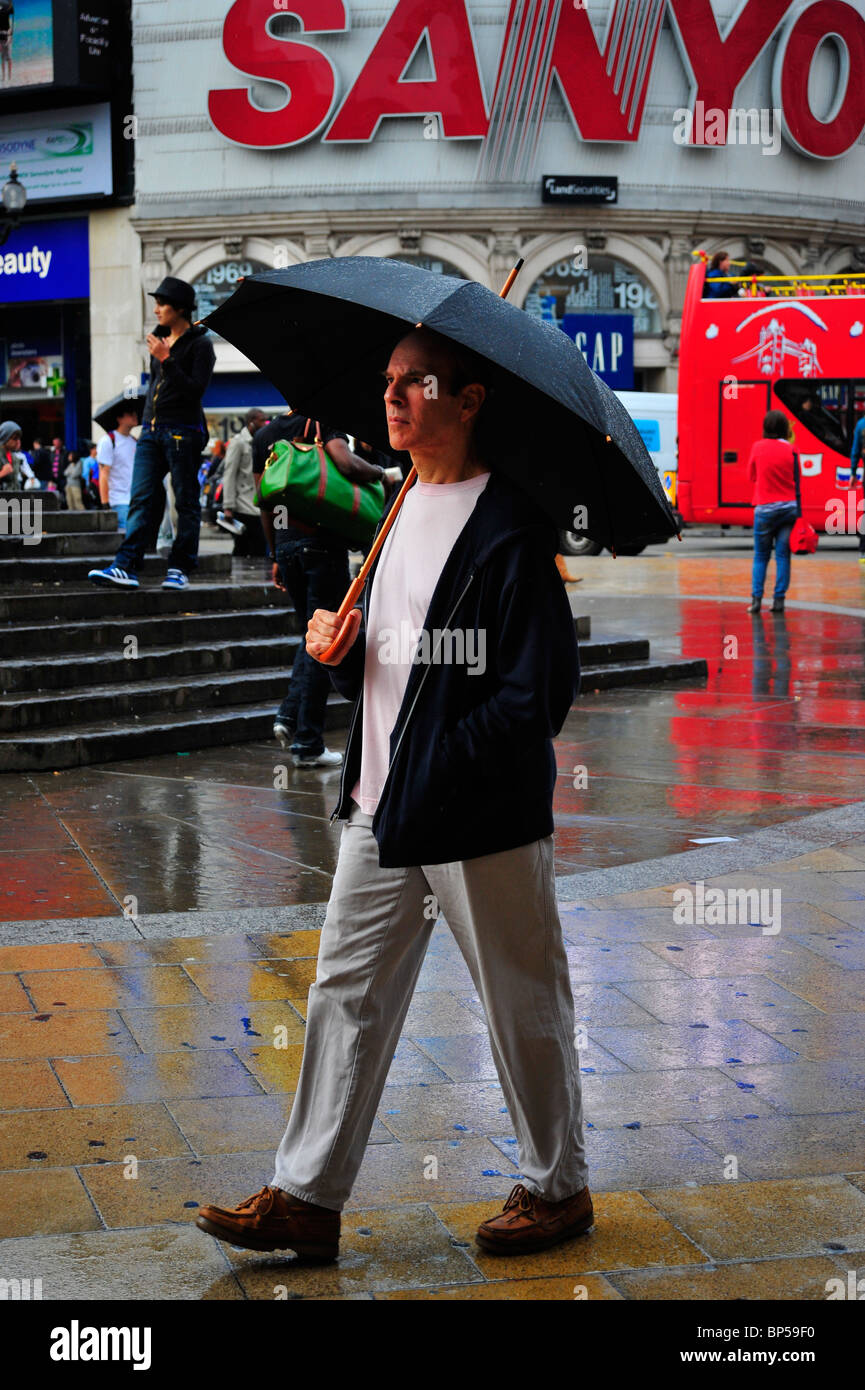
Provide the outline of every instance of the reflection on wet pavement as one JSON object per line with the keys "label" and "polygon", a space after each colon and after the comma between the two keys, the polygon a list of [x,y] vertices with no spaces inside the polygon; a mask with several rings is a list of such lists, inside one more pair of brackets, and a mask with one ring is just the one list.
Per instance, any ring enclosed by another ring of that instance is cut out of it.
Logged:
{"label": "reflection on wet pavement", "polygon": [[[648,635],[655,655],[705,656],[709,662],[708,682],[592,693],[589,678],[555,745],[559,772],[555,799],[557,872],[561,874],[654,858],[689,848],[694,838],[732,836],[859,799],[865,782],[865,626],[861,577],[853,557],[809,558],[807,601],[835,607],[830,613],[796,606],[798,567],[787,613],[750,618],[741,595],[748,592],[748,561],[742,557],[691,560],[659,555],[647,560],[573,562],[587,576],[571,603],[592,617],[593,636]],[[0,782],[1,913],[8,920],[82,917],[274,906],[327,900],[339,835],[328,823],[340,780],[338,772],[295,770],[276,744],[260,743],[47,774],[7,775]],[[331,746],[343,747],[344,733],[328,734]],[[711,598],[739,587],[740,594],[720,601]]]}
{"label": "reflection on wet pavement", "polygon": [[[723,925],[673,916],[681,882],[559,903],[575,1000],[595,1229],[588,1235],[535,1255],[500,1261],[476,1247],[473,1234],[520,1177],[515,1135],[493,1065],[479,998],[449,929],[436,924],[344,1223],[339,1263],[320,1268],[220,1245],[191,1224],[203,1201],[233,1204],[271,1179],[273,1156],[293,1100],[320,931],[311,917],[272,927],[215,926],[217,913],[324,901],[335,861],[336,836],[326,822],[337,790],[334,774],[289,772],[286,791],[273,789],[277,751],[262,745],[0,782],[6,816],[0,846],[7,921],[199,911],[188,928],[76,942],[74,920],[63,943],[0,945],[0,1266],[6,1277],[43,1279],[43,1298],[259,1299],[288,1298],[573,1300],[576,1281],[589,1299],[826,1299],[829,1280],[864,1275],[865,1213],[865,835],[840,831],[817,848],[706,878],[705,889],[778,893],[779,932],[766,935],[751,909]],[[559,873],[645,859],[861,799],[864,617],[799,609],[752,623],[739,599],[721,604],[688,594],[689,564],[662,557],[595,572],[595,593],[587,597],[597,633],[642,629],[657,647],[711,657],[706,686],[585,695],[558,740],[557,844]],[[821,602],[853,607],[856,574],[828,577],[832,559],[811,570]],[[601,592],[603,574],[661,592],[623,606]]]}

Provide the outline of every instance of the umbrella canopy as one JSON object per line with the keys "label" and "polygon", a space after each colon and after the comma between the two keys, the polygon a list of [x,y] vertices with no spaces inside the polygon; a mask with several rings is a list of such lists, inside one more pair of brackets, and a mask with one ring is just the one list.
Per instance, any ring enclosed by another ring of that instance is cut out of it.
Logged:
{"label": "umbrella canopy", "polygon": [[298,410],[385,449],[389,448],[381,373],[396,343],[418,323],[483,356],[491,367],[491,391],[484,412],[492,418],[490,466],[502,470],[541,507],[559,529],[579,529],[601,545],[617,547],[648,537],[671,536],[678,529],[655,467],[637,429],[616,396],[589,367],[574,343],[557,326],[536,320],[481,285],[380,257],[335,257],[245,278],[233,295],[202,322],[242,351]]}
{"label": "umbrella canopy", "polygon": [[133,410],[137,412],[140,422],[146,397],[146,390],[141,390],[129,395],[122,393],[108,401],[95,412],[93,418],[105,431],[113,430],[116,426],[119,414]]}

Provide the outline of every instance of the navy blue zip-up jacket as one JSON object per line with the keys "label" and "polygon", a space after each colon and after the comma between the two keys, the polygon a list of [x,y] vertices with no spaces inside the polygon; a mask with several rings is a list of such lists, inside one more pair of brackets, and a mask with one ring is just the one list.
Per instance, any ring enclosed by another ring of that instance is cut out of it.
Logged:
{"label": "navy blue zip-up jacket", "polygon": [[[390,767],[372,824],[382,867],[405,867],[470,859],[527,844],[553,833],[552,803],[556,772],[552,740],[561,728],[579,688],[579,664],[573,616],[555,561],[557,537],[554,527],[505,477],[493,472],[443,567],[423,628],[434,638],[436,629],[475,633],[475,654],[482,631],[486,650],[482,674],[464,662],[413,664],[390,743]],[[353,648],[330,675],[336,690],[354,702],[338,802],[331,819],[347,819],[352,807],[351,791],[360,773],[365,639],[369,597],[379,561],[375,562],[364,592],[362,624]]]}

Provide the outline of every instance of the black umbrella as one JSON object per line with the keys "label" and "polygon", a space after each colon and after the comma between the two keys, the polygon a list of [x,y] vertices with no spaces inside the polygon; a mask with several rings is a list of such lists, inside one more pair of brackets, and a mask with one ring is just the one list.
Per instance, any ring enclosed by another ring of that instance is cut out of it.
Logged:
{"label": "black umbrella", "polygon": [[137,412],[140,422],[146,397],[146,390],[136,390],[131,395],[122,393],[101,406],[92,418],[107,432],[115,429],[119,414],[132,410]]}
{"label": "black umbrella", "polygon": [[574,343],[555,325],[539,321],[481,285],[379,257],[335,257],[247,277],[232,295],[202,322],[243,351],[296,409],[385,449],[389,448],[380,372],[397,342],[419,322],[483,356],[491,365],[494,386],[484,413],[492,418],[494,445],[489,460],[532,498],[560,529],[578,529],[603,546],[629,545],[648,536],[672,536],[678,529],[655,467],[630,416],[613,393],[589,367]]}

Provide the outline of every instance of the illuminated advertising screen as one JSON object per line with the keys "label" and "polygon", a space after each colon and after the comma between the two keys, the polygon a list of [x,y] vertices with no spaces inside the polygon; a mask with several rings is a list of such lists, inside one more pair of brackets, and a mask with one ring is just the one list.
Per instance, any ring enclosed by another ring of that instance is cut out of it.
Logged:
{"label": "illuminated advertising screen", "polygon": [[54,33],[52,0],[0,0],[0,91],[4,92],[30,86],[49,84],[54,81],[53,41]]}

